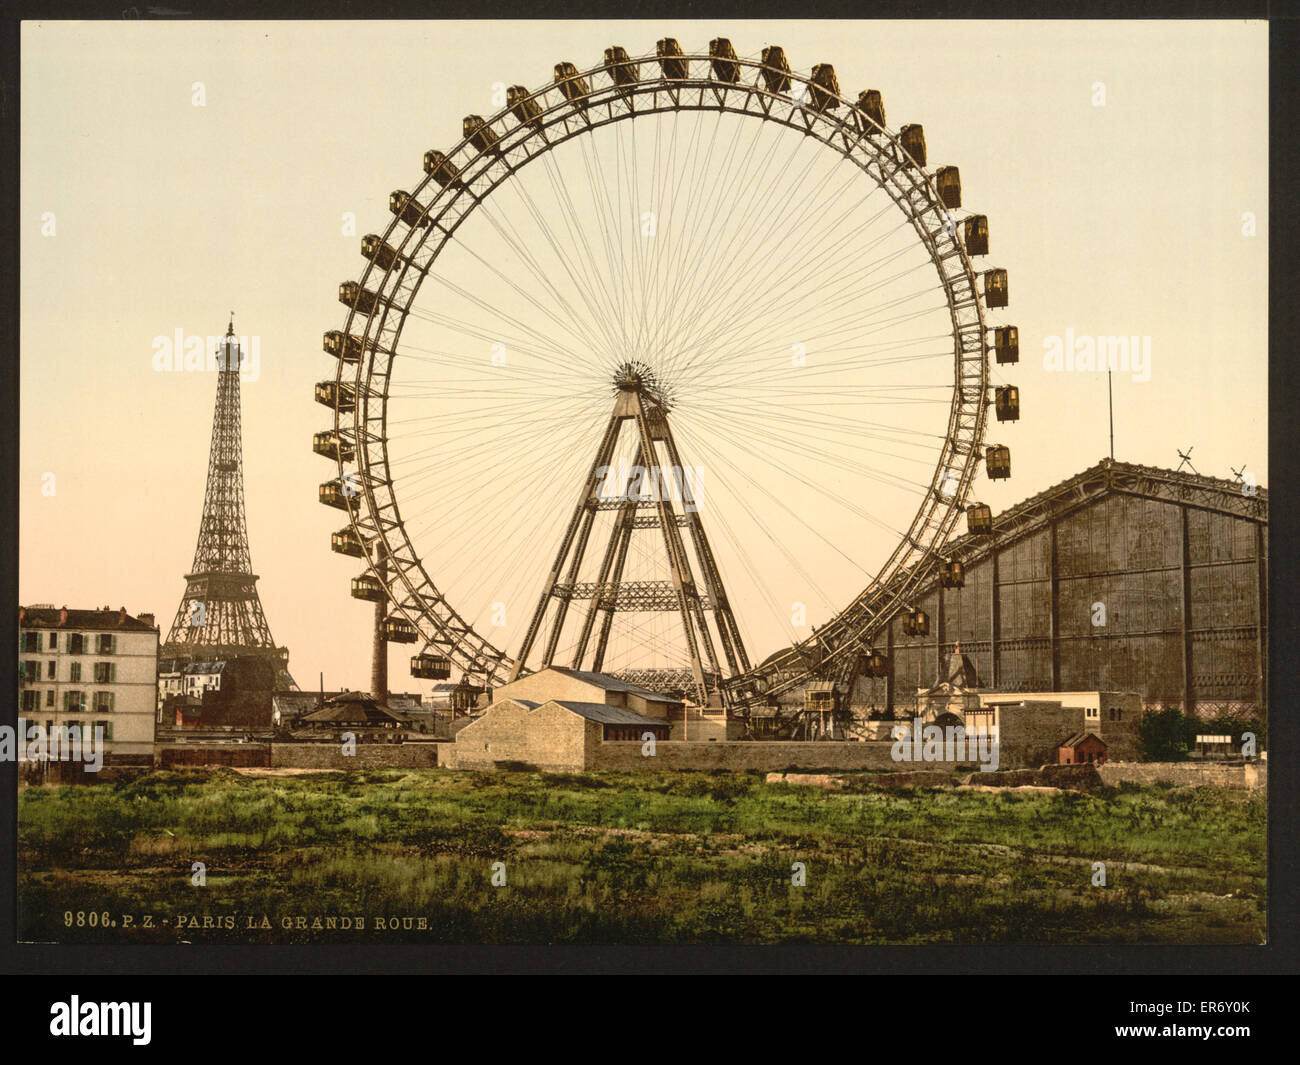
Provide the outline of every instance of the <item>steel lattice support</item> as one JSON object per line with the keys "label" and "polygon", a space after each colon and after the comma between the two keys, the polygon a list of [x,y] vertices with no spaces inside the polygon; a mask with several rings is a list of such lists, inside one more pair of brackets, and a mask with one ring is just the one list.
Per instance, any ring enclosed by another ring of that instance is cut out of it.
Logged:
{"label": "steel lattice support", "polygon": [[278,686],[296,687],[287,669],[288,649],[276,647],[260,602],[250,558],[244,505],[239,373],[242,355],[231,321],[218,356],[218,378],[203,515],[194,560],[178,610],[160,655],[189,661],[218,660],[233,656],[264,655],[276,661]]}
{"label": "steel lattice support", "polygon": [[[618,488],[617,512],[595,581],[578,581],[597,513],[612,507],[601,495],[601,484],[610,468],[623,425],[635,429],[637,445],[635,467],[645,467],[656,484],[666,483],[672,472],[685,469],[668,424],[667,408],[632,365],[616,381],[618,393],[614,409],[509,678],[521,674],[550,613],[551,621],[541,665],[553,665],[570,603],[574,600],[590,600],[573,655],[572,667],[583,668],[598,620],[599,631],[589,668],[602,669],[614,616],[618,610],[678,612],[691,661],[690,689],[700,704],[720,705],[724,697],[716,681],[721,672],[714,642],[715,630],[722,645],[729,676],[735,677],[750,666],[697,510],[688,501],[684,514],[678,514],[668,491],[655,491],[652,501],[640,500],[629,491],[626,480]],[[660,531],[672,580],[622,581],[623,568],[634,531]],[[690,529],[697,565],[693,567],[680,529]],[[654,521],[636,519],[638,507],[654,507]],[[669,466],[661,464],[660,445]]]}

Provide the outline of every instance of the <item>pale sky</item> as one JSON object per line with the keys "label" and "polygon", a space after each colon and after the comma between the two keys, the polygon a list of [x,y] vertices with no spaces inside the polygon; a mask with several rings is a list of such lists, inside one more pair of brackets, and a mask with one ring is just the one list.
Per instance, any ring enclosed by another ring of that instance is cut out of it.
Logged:
{"label": "pale sky", "polygon": [[[797,70],[832,61],[846,97],[870,86],[883,92],[890,127],[923,122],[932,165],[960,165],[965,208],[988,215],[993,253],[981,263],[1009,270],[1011,306],[997,319],[1020,327],[1021,363],[994,376],[1021,387],[1022,420],[990,428],[989,439],[1012,447],[1013,478],[991,485],[980,472],[977,496],[999,511],[1093,464],[1107,453],[1106,374],[1047,372],[1042,359],[1054,336],[1149,336],[1150,379],[1115,375],[1116,458],[1171,468],[1188,445],[1199,472],[1225,477],[1242,464],[1267,486],[1267,25],[1260,22],[872,22],[180,23],[24,23],[22,36],[20,600],[155,613],[166,637],[193,555],[201,511],[215,384],[213,373],[154,371],[154,337],[221,335],[233,308],[237,333],[259,338],[260,372],[242,385],[245,486],[252,557],[267,618],[301,685],[367,686],[370,608],[347,595],[358,564],[328,550],[342,515],[316,503],[317,485],[333,474],[310,444],[329,413],[311,400],[312,383],[333,373],[320,334],[343,323],[336,286],[360,275],[359,236],[388,226],[387,193],[419,183],[424,150],[457,144],[465,114],[492,115],[494,83],[542,85],[560,59],[589,67],[615,42],[637,56],[671,33],[691,52],[722,33],[744,57],[780,42]],[[568,481],[526,501],[539,514],[536,543],[552,543],[551,525],[566,518],[578,486]],[[811,564],[842,607],[859,589],[828,560]],[[498,594],[486,568],[445,578],[482,587],[482,609]],[[416,690],[400,647],[392,649],[390,685]],[[523,505],[505,495],[483,500],[478,521]],[[776,636],[755,619],[754,659],[776,650]],[[739,612],[747,600],[743,573],[723,567]],[[773,589],[777,599],[798,597],[797,581]],[[863,567],[883,562],[874,544],[863,549]],[[355,233],[344,235],[343,213],[356,214]],[[194,83],[203,82],[204,107],[194,107]]]}

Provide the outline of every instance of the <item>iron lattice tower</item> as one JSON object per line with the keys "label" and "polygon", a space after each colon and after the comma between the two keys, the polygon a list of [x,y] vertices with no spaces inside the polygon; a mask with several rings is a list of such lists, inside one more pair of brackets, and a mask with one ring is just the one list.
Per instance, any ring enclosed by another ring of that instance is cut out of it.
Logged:
{"label": "iron lattice tower", "polygon": [[265,656],[275,660],[278,687],[297,687],[287,669],[288,649],[275,646],[256,588],[257,575],[252,572],[244,506],[239,375],[243,354],[234,332],[233,317],[217,352],[218,378],[203,515],[192,570],[186,576],[186,589],[160,656],[192,661],[219,660],[239,656]]}
{"label": "iron lattice tower", "polygon": [[[616,398],[612,414],[511,673],[511,681],[521,674],[550,614],[552,623],[542,653],[541,668],[554,664],[571,601],[590,600],[573,648],[571,667],[602,671],[616,611],[661,611],[679,614],[690,660],[691,680],[686,683],[699,705],[722,706],[726,703],[723,666],[716,651],[715,635],[722,648],[727,677],[734,678],[751,667],[695,502],[686,487],[682,459],[668,423],[669,401],[647,367],[630,362],[621,367],[615,379]],[[632,537],[638,529],[661,535],[672,580],[628,581],[622,577]],[[579,579],[599,511],[616,512],[594,582]],[[625,425],[634,431],[635,461],[613,493],[606,491],[619,438]],[[656,484],[667,485],[675,479],[685,505],[679,514],[668,491],[654,490],[649,499],[637,494],[629,481],[637,468],[652,473]],[[694,567],[681,530],[686,529],[696,557]]]}

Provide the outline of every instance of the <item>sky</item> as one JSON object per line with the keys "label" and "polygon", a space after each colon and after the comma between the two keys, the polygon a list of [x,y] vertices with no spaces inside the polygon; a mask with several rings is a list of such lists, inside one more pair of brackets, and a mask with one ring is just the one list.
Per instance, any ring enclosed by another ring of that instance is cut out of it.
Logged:
{"label": "sky", "polygon": [[[370,610],[347,595],[356,564],[328,550],[339,516],[315,501],[329,468],[309,447],[327,412],[311,400],[312,384],[332,372],[320,334],[342,324],[337,283],[360,276],[359,238],[388,225],[387,193],[419,181],[424,150],[456,144],[465,114],[492,114],[499,84],[541,85],[560,59],[591,66],[612,42],[643,55],[670,32],[690,51],[726,34],[743,56],[780,42],[797,70],[833,61],[846,97],[870,86],[883,92],[890,128],[922,121],[932,164],[960,164],[965,206],[989,216],[993,264],[1009,270],[1011,305],[1001,319],[1020,327],[1021,362],[1002,376],[1022,389],[1022,420],[989,431],[1013,449],[1013,479],[979,486],[979,498],[999,511],[1098,462],[1108,451],[1105,373],[1048,368],[1043,361],[1066,337],[1149,337],[1150,365],[1113,378],[1116,459],[1172,469],[1186,448],[1199,472],[1228,478],[1237,466],[1267,486],[1267,26],[1261,22],[814,22],[174,23],[25,23],[22,30],[20,601],[152,611],[167,634],[193,556],[202,504],[215,386],[213,373],[156,370],[157,338],[220,336],[234,310],[236,333],[258,339],[258,366],[242,382],[245,489],[251,551],[265,613],[300,685],[367,686]],[[574,485],[537,497],[539,546],[572,504]],[[855,591],[830,557],[811,565],[845,604]],[[409,649],[392,650],[391,687],[415,690],[400,664]],[[762,629],[750,653],[762,658],[776,637]]]}

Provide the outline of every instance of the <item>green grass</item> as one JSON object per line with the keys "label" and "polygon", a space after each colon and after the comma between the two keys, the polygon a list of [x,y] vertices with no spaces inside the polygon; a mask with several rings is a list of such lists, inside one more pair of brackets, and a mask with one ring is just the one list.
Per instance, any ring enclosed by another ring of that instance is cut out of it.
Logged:
{"label": "green grass", "polygon": [[[259,779],[218,771],[157,772],[125,784],[24,789],[19,796],[20,931],[28,941],[599,943],[761,942],[1258,943],[1264,940],[1265,803],[1263,795],[1225,789],[1136,787],[1053,794],[878,788],[861,779],[843,791],[765,783],[760,774],[501,774],[395,770]],[[177,915],[235,917],[236,928],[178,929]],[[312,918],[366,917],[364,931],[312,929]],[[424,919],[424,929],[376,930],[378,917]],[[1092,886],[1093,862],[1106,862],[1106,887]],[[206,886],[191,885],[193,862],[206,865]],[[506,886],[491,885],[494,862],[505,862]],[[806,886],[790,883],[795,861],[807,866]],[[108,913],[116,928],[87,924],[90,913]]]}

